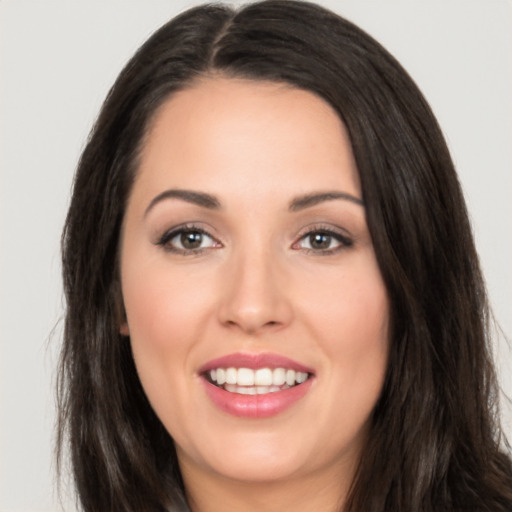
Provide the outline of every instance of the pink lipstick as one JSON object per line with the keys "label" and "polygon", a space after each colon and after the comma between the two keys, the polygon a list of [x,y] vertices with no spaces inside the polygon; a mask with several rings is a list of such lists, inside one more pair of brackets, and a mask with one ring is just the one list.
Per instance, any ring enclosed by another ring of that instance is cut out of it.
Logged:
{"label": "pink lipstick", "polygon": [[208,396],[215,405],[223,411],[234,416],[250,418],[265,418],[277,415],[291,406],[307,394],[314,379],[314,373],[313,369],[284,356],[269,353],[257,354],[236,353],[212,360],[201,367],[199,371],[202,383]]}

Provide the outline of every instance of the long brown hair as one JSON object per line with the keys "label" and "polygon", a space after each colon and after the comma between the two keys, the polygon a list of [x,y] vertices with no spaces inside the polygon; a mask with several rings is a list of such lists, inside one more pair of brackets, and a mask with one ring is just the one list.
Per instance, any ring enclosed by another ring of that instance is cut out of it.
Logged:
{"label": "long brown hair", "polygon": [[496,406],[498,390],[489,348],[489,315],[486,294],[461,189],[441,131],[427,103],[407,73],[385,49],[356,26],[320,6],[303,2],[270,0],[235,9],[220,5],[207,5],[188,10],[159,29],[126,65],[107,97],[81,157],[75,177],[73,194],[62,238],[64,284],[67,307],[58,389],[59,405],[58,456],[61,461],[65,444],[69,447],[77,493],[84,511],[170,511],[186,507],[185,493],[172,440],[149,405],[136,373],[129,344],[118,334],[122,310],[118,274],[118,249],[121,224],[147,126],[159,106],[174,93],[209,73],[281,82],[314,92],[333,106],[348,129],[361,180],[368,222],[378,261],[390,297],[392,334],[389,365],[383,391],[372,415],[369,441],[362,454],[346,508],[354,512],[437,512],[447,510],[512,511],[512,467],[510,459],[500,448],[500,432]]}

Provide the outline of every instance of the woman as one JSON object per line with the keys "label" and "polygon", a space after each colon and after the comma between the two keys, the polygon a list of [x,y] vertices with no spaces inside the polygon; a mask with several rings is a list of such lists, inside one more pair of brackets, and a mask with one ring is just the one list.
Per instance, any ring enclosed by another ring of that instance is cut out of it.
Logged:
{"label": "woman", "polygon": [[381,46],[353,25],[312,3],[267,1],[236,10],[210,5],[187,11],[157,31],[128,63],[108,96],[79,164],[63,239],[64,280],[68,307],[60,386],[61,407],[60,444],[68,434],[77,490],[84,510],[271,510],[278,509],[368,511],[510,510],[512,503],[510,459],[500,451],[499,426],[494,422],[496,383],[488,348],[487,304],[464,202],[443,137],[427,104],[404,70]]}

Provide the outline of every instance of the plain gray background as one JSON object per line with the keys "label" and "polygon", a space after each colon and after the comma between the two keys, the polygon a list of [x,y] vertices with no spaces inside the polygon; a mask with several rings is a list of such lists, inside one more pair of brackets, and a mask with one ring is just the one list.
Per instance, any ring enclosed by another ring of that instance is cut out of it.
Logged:
{"label": "plain gray background", "polygon": [[[154,30],[181,10],[197,3],[189,1],[65,0],[46,1],[6,0],[0,3],[0,441],[0,511],[5,512],[42,512],[58,510],[52,464],[52,432],[54,421],[54,371],[61,333],[62,304],[59,253],[59,237],[67,206],[73,171],[85,140],[107,90],[128,58]],[[512,3],[508,0],[327,0],[320,2],[352,20],[373,35],[398,58],[420,86],[443,127],[465,191],[493,307],[504,332],[496,350],[504,388],[512,396],[512,354],[504,339],[512,334]],[[503,411],[508,435],[512,438],[512,417],[510,405]],[[73,503],[64,501],[66,511],[74,510]]]}

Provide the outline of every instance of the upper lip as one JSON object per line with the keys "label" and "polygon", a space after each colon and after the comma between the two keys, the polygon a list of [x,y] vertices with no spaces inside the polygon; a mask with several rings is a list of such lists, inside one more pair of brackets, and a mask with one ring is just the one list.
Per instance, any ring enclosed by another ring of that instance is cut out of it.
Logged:
{"label": "upper lip", "polygon": [[310,374],[314,373],[313,369],[285,356],[272,353],[260,353],[256,354],[246,353],[233,353],[209,361],[202,366],[199,370],[201,374],[217,368],[227,368],[231,367],[238,368],[247,368],[251,369],[268,368],[272,369],[277,368],[284,368],[302,372],[306,372]]}

